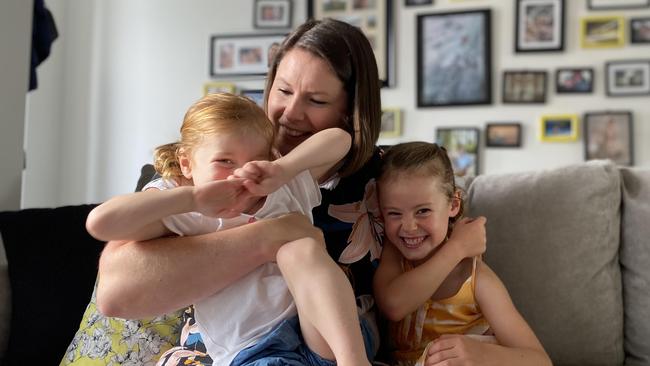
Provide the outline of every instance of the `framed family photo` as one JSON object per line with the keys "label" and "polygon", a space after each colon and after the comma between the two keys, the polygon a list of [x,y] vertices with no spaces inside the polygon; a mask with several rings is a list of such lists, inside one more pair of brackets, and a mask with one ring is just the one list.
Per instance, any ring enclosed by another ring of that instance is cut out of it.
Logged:
{"label": "framed family photo", "polygon": [[650,7],[650,0],[588,0],[588,9],[593,10],[606,10],[623,9],[646,8]]}
{"label": "framed family photo", "polygon": [[417,16],[417,90],[417,107],[428,107],[488,104],[492,104],[491,85],[491,39],[490,34],[491,10],[479,10],[426,14],[421,14]]}
{"label": "framed family photo", "polygon": [[479,174],[479,129],[470,127],[459,127],[455,128],[438,128],[436,131],[436,143],[446,149],[450,158],[455,175],[460,177],[475,176]]}
{"label": "framed family photo", "polygon": [[393,0],[307,0],[308,12],[308,18],[320,19],[331,18],[343,21],[360,28],[369,40],[374,52],[382,85],[389,87],[395,85],[395,33],[393,21]]}
{"label": "framed family photo", "polygon": [[253,23],[255,28],[284,28],[286,29],[291,28],[292,14],[292,0],[255,0],[254,9],[254,19]]}
{"label": "framed family photo", "polygon": [[273,46],[282,42],[285,36],[284,34],[249,34],[247,35],[216,35],[211,37],[210,68],[210,75],[214,77],[254,75],[265,75],[268,70],[268,59],[269,51]]}
{"label": "framed family photo", "polygon": [[394,108],[386,108],[382,110],[381,121],[380,138],[388,138],[397,137],[401,136],[402,132],[402,113],[400,109]]}
{"label": "framed family photo", "polygon": [[563,50],[564,46],[564,11],[565,7],[564,0],[517,0],[516,7],[515,52],[524,52],[557,51]]}
{"label": "framed family photo", "polygon": [[581,18],[581,44],[583,48],[596,48],[619,47],[623,46],[625,41],[624,18],[621,16],[590,16]]}
{"label": "framed family photo", "polygon": [[541,141],[552,142],[567,142],[576,141],[578,137],[578,115],[568,114],[566,115],[545,115],[540,118],[539,126],[540,126],[539,136]]}
{"label": "framed family photo", "polygon": [[623,96],[650,95],[650,59],[646,60],[635,60],[613,61],[607,62],[605,67],[606,77],[606,94],[609,96]]}
{"label": "framed family photo", "polygon": [[594,68],[561,68],[556,70],[556,93],[593,93],[594,73]]}
{"label": "framed family photo", "polygon": [[486,138],[486,147],[502,147],[506,148],[517,147],[521,147],[521,123],[508,122],[510,123],[487,123],[485,132]]}
{"label": "framed family photo", "polygon": [[503,103],[545,103],[546,99],[547,79],[547,71],[531,71],[504,71],[503,80],[503,93],[502,97]]}
{"label": "framed family photo", "polygon": [[629,111],[605,111],[601,112],[589,112],[584,115],[584,128],[585,160],[600,159],[608,159],[620,165],[633,165],[633,130],[632,113]]}
{"label": "framed family photo", "polygon": [[635,44],[646,43],[650,43],[650,17],[645,18],[632,18],[629,20],[630,26],[629,25],[630,33],[630,42]]}

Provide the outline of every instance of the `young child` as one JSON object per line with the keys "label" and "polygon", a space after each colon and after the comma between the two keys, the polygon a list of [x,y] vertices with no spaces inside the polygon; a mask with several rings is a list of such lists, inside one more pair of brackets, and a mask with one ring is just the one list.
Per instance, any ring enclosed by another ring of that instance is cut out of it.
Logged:
{"label": "young child", "polygon": [[[435,144],[423,142],[410,142],[393,146],[384,154],[382,167],[377,183],[380,207],[385,227],[385,240],[380,262],[374,278],[375,297],[379,308],[388,319],[392,356],[397,365],[437,365],[453,359],[458,364],[482,364],[479,360],[490,360],[489,364],[538,365],[551,365],[550,361],[538,339],[513,304],[506,289],[495,273],[478,257],[469,257],[459,261],[445,279],[431,260],[435,256],[439,256],[454,226],[462,216],[463,209],[459,191],[455,186],[451,163],[445,149]],[[441,283],[434,278],[444,279]]]}
{"label": "young child", "polygon": [[[208,95],[197,102],[186,113],[181,129],[181,141],[157,147],[155,165],[162,178],[149,183],[142,192],[115,197],[94,209],[87,218],[87,228],[92,235],[101,240],[145,240],[168,235],[195,235],[238,226],[261,218],[272,217],[291,212],[299,212],[311,218],[311,210],[321,202],[318,180],[345,156],[350,148],[351,136],[339,128],[327,129],[315,134],[284,157],[271,161],[273,154],[274,128],[262,109],[249,99],[225,93]],[[348,280],[326,251],[322,236],[315,235],[287,243],[281,247],[276,257],[277,263],[268,263],[259,267],[230,286],[195,304],[195,314],[200,334],[215,365],[241,365],[259,362],[264,358],[279,360],[286,358],[303,363],[318,365],[331,365],[334,358],[339,365],[370,365],[365,350],[352,289]],[[295,291],[288,266],[295,266],[296,258],[308,264],[309,275],[318,276],[318,291]],[[291,345],[288,339],[297,339],[300,346]],[[296,317],[300,313],[299,325]]]}

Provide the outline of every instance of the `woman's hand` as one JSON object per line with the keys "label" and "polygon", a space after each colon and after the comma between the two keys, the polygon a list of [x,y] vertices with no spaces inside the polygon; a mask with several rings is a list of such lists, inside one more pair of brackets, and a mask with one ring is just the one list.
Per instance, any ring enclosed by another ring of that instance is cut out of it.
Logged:
{"label": "woman's hand", "polygon": [[456,248],[461,258],[471,257],[480,255],[486,251],[486,232],[485,228],[486,218],[482,216],[475,218],[464,218],[458,221],[454,225],[453,230],[447,244]]}
{"label": "woman's hand", "polygon": [[428,353],[426,357],[425,366],[438,365],[456,366],[465,365],[480,365],[485,363],[484,357],[485,353],[483,350],[485,344],[464,335],[443,335],[434,341],[428,349]]}

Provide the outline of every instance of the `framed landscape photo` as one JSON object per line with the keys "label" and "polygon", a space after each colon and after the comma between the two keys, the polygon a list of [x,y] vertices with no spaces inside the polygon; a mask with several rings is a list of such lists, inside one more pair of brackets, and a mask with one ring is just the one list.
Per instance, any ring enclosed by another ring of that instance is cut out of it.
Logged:
{"label": "framed landscape photo", "polygon": [[580,35],[581,33],[581,46],[584,48],[596,48],[619,47],[623,46],[625,42],[624,18],[621,16],[590,16],[581,18]]}
{"label": "framed landscape photo", "polygon": [[638,43],[650,43],[650,16],[645,18],[632,18],[629,20],[630,26],[630,42],[635,44]]}
{"label": "framed landscape photo", "polygon": [[426,14],[417,15],[417,107],[492,104],[491,87],[491,56],[490,35],[491,11],[487,9],[467,11]]}
{"label": "framed landscape photo", "polygon": [[564,47],[564,0],[516,0],[516,7],[515,52],[561,51]]}
{"label": "framed landscape photo", "polygon": [[556,93],[593,93],[594,73],[594,68],[561,68],[556,70]]}
{"label": "framed landscape photo", "polygon": [[578,115],[568,114],[566,115],[545,115],[540,118],[539,127],[540,125],[540,140],[548,142],[567,142],[576,141],[578,137]]}
{"label": "framed landscape photo", "polygon": [[646,60],[635,60],[613,61],[607,62],[605,67],[606,77],[606,94],[609,96],[623,96],[646,95],[650,95],[650,59]]}
{"label": "framed landscape photo", "polygon": [[254,7],[254,19],[253,23],[255,28],[284,28],[286,29],[291,28],[292,12],[292,0],[255,0]]}
{"label": "framed landscape photo", "polygon": [[250,34],[246,35],[216,35],[211,37],[210,68],[210,75],[215,77],[245,76],[250,75],[265,75],[268,70],[268,59],[269,49],[275,45],[281,43],[286,35],[283,34]]}
{"label": "framed landscape photo", "polygon": [[236,86],[232,83],[226,82],[208,82],[204,84],[203,89],[204,95],[215,93],[220,93],[224,92],[234,94],[236,90]]}
{"label": "framed landscape photo", "polygon": [[511,71],[504,71],[503,80],[503,93],[502,97],[503,103],[545,103],[546,99],[547,79],[547,71]]}
{"label": "framed landscape photo", "polygon": [[605,111],[601,112],[587,112],[584,117],[584,128],[585,160],[600,159],[609,159],[620,165],[625,165],[629,166],[633,164],[633,130],[632,113],[629,111]]}
{"label": "framed landscape photo", "polygon": [[623,9],[646,8],[650,7],[650,0],[588,0],[588,8],[591,10],[604,10]]}
{"label": "framed landscape photo", "polygon": [[360,28],[369,40],[374,52],[382,85],[389,87],[395,85],[395,33],[393,19],[393,0],[307,0],[308,18],[320,19],[331,18],[343,21]]}
{"label": "framed landscape photo", "polygon": [[252,100],[256,102],[259,106],[263,108],[264,104],[264,90],[262,89],[243,89],[245,90],[241,90],[240,95],[247,97]]}
{"label": "framed landscape photo", "polygon": [[446,149],[450,158],[455,175],[460,177],[475,176],[479,174],[479,129],[470,127],[457,127],[453,128],[436,128],[436,143]]}
{"label": "framed landscape photo", "polygon": [[380,136],[380,138],[388,138],[397,137],[401,136],[402,132],[402,126],[401,128],[402,120],[402,113],[400,109],[394,108],[386,108],[382,110]]}
{"label": "framed landscape photo", "polygon": [[521,123],[516,123],[512,122],[506,123],[487,123],[485,132],[486,138],[486,147],[506,147],[510,148],[515,147],[521,147]]}

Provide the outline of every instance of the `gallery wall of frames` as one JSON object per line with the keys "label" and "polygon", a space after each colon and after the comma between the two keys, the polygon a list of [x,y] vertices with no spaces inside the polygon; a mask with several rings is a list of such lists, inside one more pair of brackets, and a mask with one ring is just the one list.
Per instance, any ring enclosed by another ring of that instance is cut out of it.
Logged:
{"label": "gallery wall of frames", "polygon": [[[650,0],[513,0],[508,2],[487,0],[308,0],[305,17],[334,17],[360,27],[366,34],[375,51],[382,83],[383,117],[379,144],[387,145],[416,139],[434,141],[447,147],[459,175],[472,175],[550,167],[584,160],[609,159],[621,165],[650,165],[650,153],[639,143],[650,138],[650,108],[645,106],[650,100]],[[210,80],[205,83],[203,92],[226,91],[245,94],[262,104],[263,86],[250,87],[250,82],[236,77],[265,73],[267,62],[266,50],[305,18],[292,19],[292,0],[254,0],[254,33],[239,35],[212,35],[210,43]]]}

